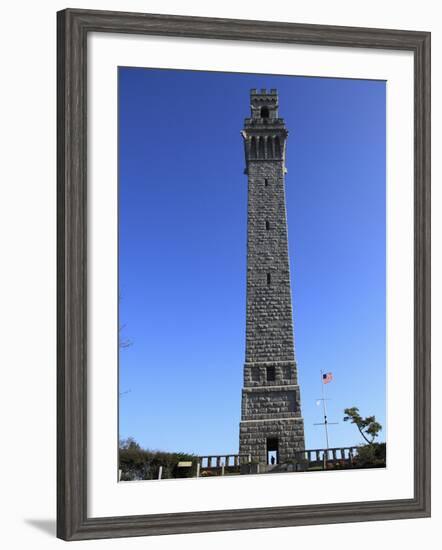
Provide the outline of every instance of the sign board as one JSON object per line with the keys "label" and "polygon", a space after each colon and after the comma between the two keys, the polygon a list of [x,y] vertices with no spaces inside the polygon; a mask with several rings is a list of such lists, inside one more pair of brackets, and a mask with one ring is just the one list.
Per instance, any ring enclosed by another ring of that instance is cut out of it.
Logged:
{"label": "sign board", "polygon": [[192,465],[192,461],[180,461],[177,466],[180,467],[191,467]]}

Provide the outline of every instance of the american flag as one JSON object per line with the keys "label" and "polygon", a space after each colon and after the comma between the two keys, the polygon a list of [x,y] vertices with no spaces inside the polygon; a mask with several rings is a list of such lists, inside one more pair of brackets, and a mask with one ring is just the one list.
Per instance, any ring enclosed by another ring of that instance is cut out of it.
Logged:
{"label": "american flag", "polygon": [[330,372],[326,373],[323,373],[322,376],[322,382],[325,384],[327,384],[333,380],[333,374]]}

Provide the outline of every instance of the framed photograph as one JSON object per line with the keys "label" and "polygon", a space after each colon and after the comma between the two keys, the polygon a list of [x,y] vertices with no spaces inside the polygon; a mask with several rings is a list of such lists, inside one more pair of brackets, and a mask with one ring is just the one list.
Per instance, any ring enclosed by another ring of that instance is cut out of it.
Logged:
{"label": "framed photograph", "polygon": [[198,532],[423,517],[430,516],[430,33],[424,32],[66,9],[58,14],[58,537],[69,540]]}

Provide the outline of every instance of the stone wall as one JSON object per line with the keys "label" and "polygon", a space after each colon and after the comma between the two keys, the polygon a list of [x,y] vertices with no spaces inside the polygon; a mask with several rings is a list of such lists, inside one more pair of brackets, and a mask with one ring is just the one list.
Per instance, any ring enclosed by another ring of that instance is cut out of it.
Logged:
{"label": "stone wall", "polygon": [[[248,174],[248,225],[247,248],[247,300],[246,323],[246,363],[265,361],[291,361],[294,357],[294,346],[288,249],[283,164],[282,160],[270,161],[249,161]],[[266,279],[270,274],[270,282]]]}
{"label": "stone wall", "polygon": [[299,416],[299,386],[285,386],[283,390],[277,387],[244,388],[242,398],[242,417],[251,420],[255,420],[265,418],[281,418]]}
{"label": "stone wall", "polygon": [[[260,361],[262,362],[245,363],[244,368],[244,372],[243,383],[244,387],[257,387],[261,386],[265,383],[266,386],[297,385],[297,370],[295,361]],[[267,380],[267,374],[268,368],[274,369],[275,375],[275,380]]]}

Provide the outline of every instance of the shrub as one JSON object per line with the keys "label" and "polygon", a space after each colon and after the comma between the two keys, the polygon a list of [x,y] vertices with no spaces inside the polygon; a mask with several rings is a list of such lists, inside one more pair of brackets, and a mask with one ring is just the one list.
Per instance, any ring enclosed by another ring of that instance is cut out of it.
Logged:
{"label": "shrub", "polygon": [[[119,466],[121,470],[121,481],[158,479],[159,468],[162,466],[162,479],[192,477],[196,475],[196,466],[195,455],[181,452],[172,453],[163,451],[144,449],[132,438],[120,441],[119,452]],[[177,464],[181,461],[192,461],[192,467],[186,468],[179,468]]]}
{"label": "shrub", "polygon": [[353,463],[354,467],[365,468],[369,468],[386,467],[386,443],[370,443],[372,444],[363,445],[358,447],[358,453],[355,457]]}

